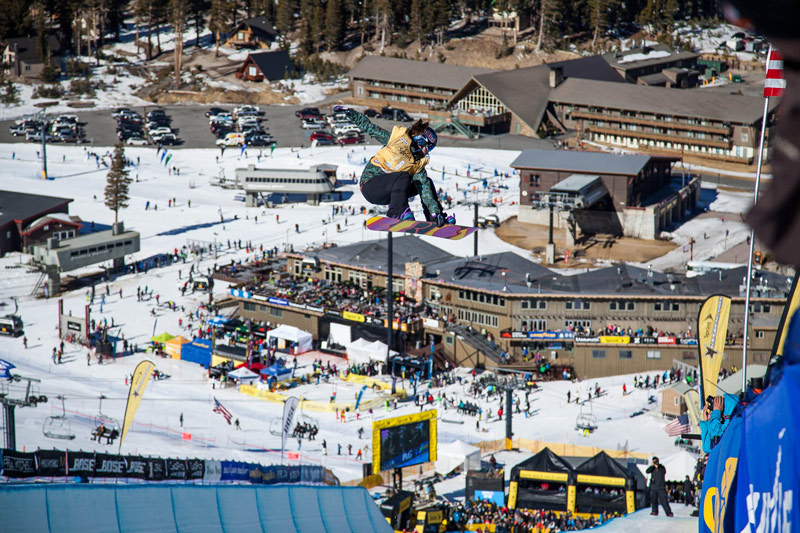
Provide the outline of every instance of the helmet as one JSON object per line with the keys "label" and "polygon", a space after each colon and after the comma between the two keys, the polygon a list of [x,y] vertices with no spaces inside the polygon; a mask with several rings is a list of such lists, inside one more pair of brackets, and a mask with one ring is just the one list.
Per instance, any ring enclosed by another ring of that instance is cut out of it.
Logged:
{"label": "helmet", "polygon": [[429,127],[424,130],[423,135],[422,135],[429,147],[429,151],[435,148],[438,142],[438,136],[432,128]]}

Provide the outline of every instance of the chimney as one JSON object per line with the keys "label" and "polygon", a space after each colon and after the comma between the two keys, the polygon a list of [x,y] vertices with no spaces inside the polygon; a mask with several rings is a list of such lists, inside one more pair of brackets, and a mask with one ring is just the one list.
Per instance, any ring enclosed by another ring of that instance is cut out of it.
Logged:
{"label": "chimney", "polygon": [[554,67],[550,69],[549,78],[549,87],[552,89],[556,88],[564,80],[563,69],[562,67]]}

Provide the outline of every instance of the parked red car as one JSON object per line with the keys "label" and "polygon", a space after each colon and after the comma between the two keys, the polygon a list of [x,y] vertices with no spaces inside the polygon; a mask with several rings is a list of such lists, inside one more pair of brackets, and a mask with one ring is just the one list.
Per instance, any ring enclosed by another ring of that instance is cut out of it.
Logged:
{"label": "parked red car", "polygon": [[350,144],[358,144],[363,142],[363,135],[357,132],[349,132],[337,138],[337,142],[341,145]]}

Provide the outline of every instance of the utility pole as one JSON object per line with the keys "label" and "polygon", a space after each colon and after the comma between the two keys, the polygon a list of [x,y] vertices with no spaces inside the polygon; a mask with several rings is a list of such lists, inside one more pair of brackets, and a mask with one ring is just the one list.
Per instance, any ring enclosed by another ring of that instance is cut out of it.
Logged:
{"label": "utility pole", "polygon": [[[474,207],[474,220],[473,227],[478,227],[478,204],[479,203],[475,202]],[[474,234],[474,256],[477,257],[478,255],[478,233],[477,230]]]}
{"label": "utility pole", "polygon": [[47,169],[46,142],[46,136],[47,122],[46,115],[43,110],[42,115],[42,125],[41,129],[42,145],[42,180],[48,180]]}
{"label": "utility pole", "polygon": [[[392,291],[393,279],[393,256],[392,233],[387,231],[388,244],[387,245],[388,254],[387,265],[387,289],[386,293],[387,301],[387,356],[386,363],[388,365],[392,350],[393,330],[393,295]],[[392,394],[396,393],[395,381],[394,376],[394,372],[392,372]]]}

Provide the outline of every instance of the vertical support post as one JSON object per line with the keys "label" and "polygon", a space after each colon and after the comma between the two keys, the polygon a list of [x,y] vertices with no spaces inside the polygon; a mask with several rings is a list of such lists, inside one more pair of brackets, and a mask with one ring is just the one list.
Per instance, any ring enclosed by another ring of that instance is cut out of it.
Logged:
{"label": "vertical support post", "polygon": [[12,450],[16,450],[15,421],[15,406],[9,403],[3,402],[4,418],[5,448]]}
{"label": "vertical support post", "polygon": [[513,437],[512,426],[512,409],[513,391],[510,387],[505,390],[506,402],[506,413],[505,436],[505,448],[509,451],[512,447],[512,441]]}
{"label": "vertical support post", "polygon": [[[387,265],[387,288],[386,292],[387,304],[387,356],[386,363],[388,365],[393,343],[393,293],[392,289],[393,281],[393,256],[392,233],[387,231],[388,240],[387,247],[388,252]],[[392,394],[396,393],[395,381],[393,378],[392,383]],[[394,371],[392,375],[394,376]]]}
{"label": "vertical support post", "polygon": [[47,179],[47,169],[46,146],[46,129],[47,125],[46,116],[43,112],[42,117],[42,127],[41,131],[42,139],[42,179],[45,180]]}
{"label": "vertical support post", "polygon": [[553,243],[554,245],[553,236],[553,228],[554,206],[552,202],[552,201],[550,202],[549,211],[549,237],[548,244],[552,245]]}
{"label": "vertical support post", "polygon": [[[479,203],[475,202],[474,207],[474,220],[473,227],[478,227],[478,204]],[[478,255],[478,233],[477,230],[474,234],[474,256],[477,257]]]}

